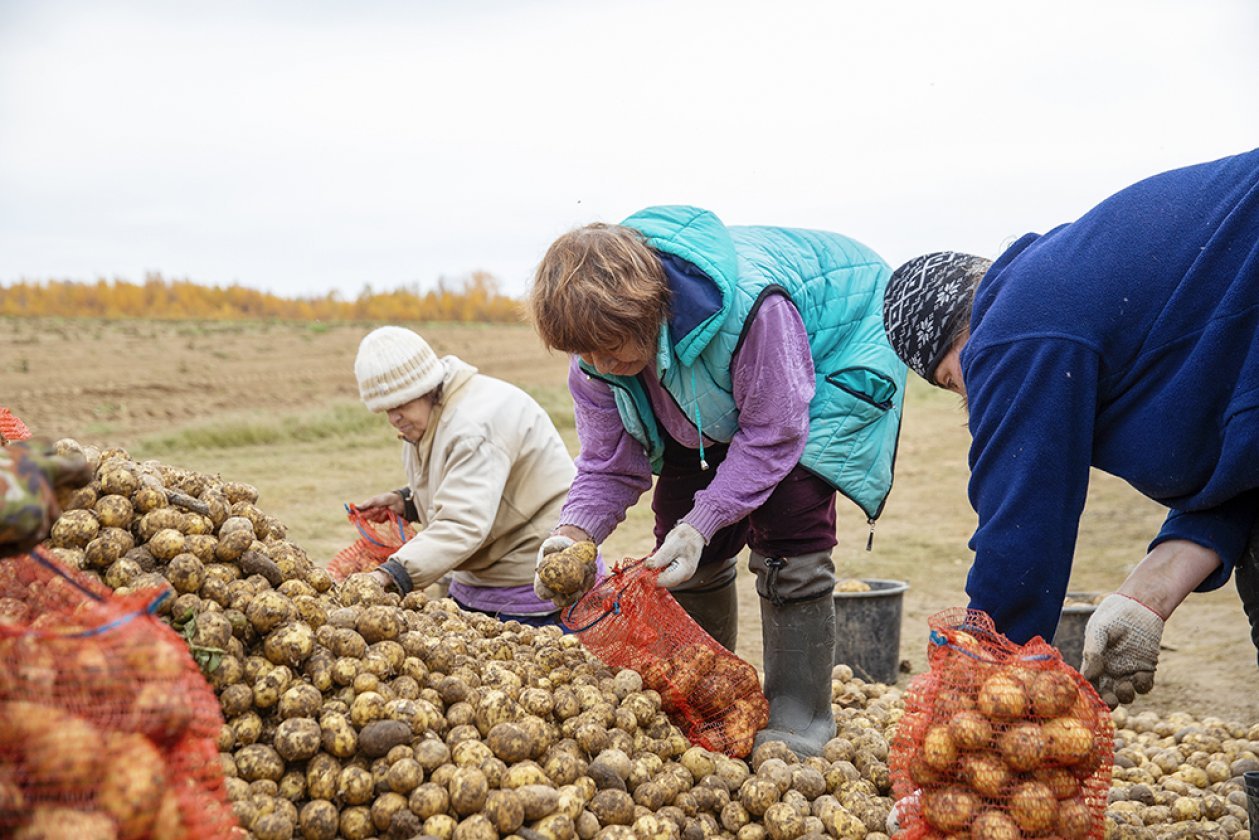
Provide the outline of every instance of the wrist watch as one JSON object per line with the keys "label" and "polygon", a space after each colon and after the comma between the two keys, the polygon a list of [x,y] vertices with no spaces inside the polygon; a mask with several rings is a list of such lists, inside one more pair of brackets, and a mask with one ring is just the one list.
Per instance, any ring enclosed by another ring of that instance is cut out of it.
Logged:
{"label": "wrist watch", "polygon": [[412,498],[412,491],[409,485],[400,488],[395,491],[401,498],[404,504],[411,502]]}

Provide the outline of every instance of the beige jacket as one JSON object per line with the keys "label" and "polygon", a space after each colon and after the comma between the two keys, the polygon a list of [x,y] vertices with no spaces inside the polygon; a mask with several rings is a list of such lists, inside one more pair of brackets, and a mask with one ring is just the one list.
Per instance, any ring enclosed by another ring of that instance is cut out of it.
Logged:
{"label": "beige jacket", "polygon": [[406,569],[416,589],[423,589],[452,570],[455,581],[486,588],[517,586],[533,582],[536,552],[556,522],[575,473],[573,462],[552,421],[541,406],[517,386],[478,373],[474,367],[451,355],[441,359],[445,370],[441,400],[434,408],[428,428],[419,443],[403,445],[403,464],[419,518],[420,532],[392,556]]}

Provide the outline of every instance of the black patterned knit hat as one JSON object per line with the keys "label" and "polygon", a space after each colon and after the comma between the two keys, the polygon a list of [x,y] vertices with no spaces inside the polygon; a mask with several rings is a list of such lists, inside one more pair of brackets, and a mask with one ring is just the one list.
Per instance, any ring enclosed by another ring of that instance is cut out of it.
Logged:
{"label": "black patterned knit hat", "polygon": [[991,263],[986,259],[969,254],[947,251],[923,255],[906,262],[894,271],[885,290],[883,315],[885,332],[897,355],[914,371],[934,385],[934,370],[949,350],[961,318],[967,313],[975,285]]}

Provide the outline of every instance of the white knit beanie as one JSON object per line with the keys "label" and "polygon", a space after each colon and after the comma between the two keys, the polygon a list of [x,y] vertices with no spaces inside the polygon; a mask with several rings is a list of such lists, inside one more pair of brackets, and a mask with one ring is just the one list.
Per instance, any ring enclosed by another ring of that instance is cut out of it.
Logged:
{"label": "white knit beanie", "polygon": [[368,409],[375,413],[385,412],[429,393],[440,385],[444,376],[444,367],[427,342],[412,330],[395,326],[377,328],[362,339],[355,362],[355,371],[362,400]]}

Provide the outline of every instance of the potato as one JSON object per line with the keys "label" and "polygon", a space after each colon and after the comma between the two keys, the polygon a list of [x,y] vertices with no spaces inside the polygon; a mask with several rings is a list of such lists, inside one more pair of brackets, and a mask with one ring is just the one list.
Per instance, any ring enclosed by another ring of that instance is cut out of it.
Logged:
{"label": "potato", "polygon": [[319,690],[312,685],[305,683],[297,683],[286,690],[279,700],[277,711],[280,719],[297,718],[315,718],[319,712],[323,702],[323,698]]}
{"label": "potato", "polygon": [[448,787],[450,792],[451,808],[458,816],[466,816],[479,812],[484,806],[488,793],[488,781],[485,775],[478,767],[461,767],[455,770]]}
{"label": "potato", "polygon": [[[1091,837],[1093,823],[1092,814],[1086,802],[1080,798],[1073,798],[1058,802],[1058,809],[1056,821],[1056,829],[1057,833],[1068,840]],[[1197,821],[1195,816],[1182,821]]]}
{"label": "potato", "polygon": [[[371,819],[370,810],[365,807],[357,806],[344,808],[340,815],[339,828],[340,836],[346,840],[366,840],[375,834],[375,828]],[[449,840],[449,835],[444,839]]]}
{"label": "potato", "polygon": [[533,822],[555,812],[558,806],[559,796],[558,791],[548,785],[534,784],[520,787],[516,789],[522,804],[526,821]]}
{"label": "potato", "polygon": [[200,590],[206,579],[206,572],[204,564],[193,553],[181,552],[170,559],[165,573],[167,578],[178,593],[195,593]]}
{"label": "potato", "polygon": [[330,713],[322,715],[320,722],[322,748],[331,755],[340,758],[349,758],[356,754],[358,747],[358,734],[346,715],[337,713]]}
{"label": "potato", "polygon": [[945,833],[959,832],[965,829],[978,812],[979,801],[975,794],[962,787],[954,785],[934,790],[924,791],[921,801],[922,813],[927,822],[934,828]]}
{"label": "potato", "polygon": [[132,733],[118,733],[109,737],[107,766],[99,781],[95,799],[96,806],[115,820],[120,840],[138,840],[147,836],[152,828],[166,783],[165,763],[159,750],[143,735]]}
{"label": "potato", "polygon": [[275,812],[261,816],[250,826],[255,840],[290,840],[293,835],[294,826],[287,814]]}
{"label": "potato", "polygon": [[321,749],[321,727],[313,718],[295,718],[284,719],[277,727],[274,738],[274,748],[286,762],[304,761],[314,756]]}
{"label": "potato", "polygon": [[1058,800],[1069,799],[1078,796],[1081,790],[1079,781],[1067,768],[1049,767],[1042,767],[1033,771],[1032,775],[1033,779],[1046,785],[1055,795]]}
{"label": "potato", "polygon": [[922,757],[926,764],[933,769],[939,771],[949,771],[957,761],[958,753],[957,748],[950,734],[948,725],[942,724],[935,724],[928,728],[923,737],[922,748]]}
{"label": "potato", "polygon": [[538,578],[545,587],[555,594],[555,602],[562,606],[574,602],[575,596],[585,592],[595,583],[597,547],[590,541],[580,541],[560,551],[546,555],[539,564],[537,570]]}
{"label": "potato", "polygon": [[1056,825],[1058,813],[1058,802],[1052,791],[1044,784],[1037,782],[1028,782],[1019,785],[1012,789],[1009,800],[1009,814],[1022,831],[1029,834],[1035,834],[1047,831]]}
{"label": "potato", "polygon": [[93,509],[99,522],[102,526],[123,529],[129,529],[134,517],[134,509],[131,501],[128,497],[119,495],[104,495],[96,500]]}
{"label": "potato", "polygon": [[982,796],[993,798],[1000,797],[1011,778],[1011,774],[1005,762],[996,756],[987,753],[967,754],[962,757],[959,770],[960,778]]}
{"label": "potato", "polygon": [[96,537],[100,529],[100,524],[93,512],[85,510],[68,510],[62,514],[52,526],[50,534],[52,546],[62,548],[83,548]]}
{"label": "potato", "polygon": [[1093,734],[1079,719],[1071,717],[1051,719],[1043,724],[1042,729],[1045,741],[1045,755],[1047,759],[1065,765],[1075,765],[1086,759],[1093,748]]}
{"label": "potato", "polygon": [[315,645],[314,631],[302,621],[292,621],[268,633],[264,639],[263,652],[268,660],[278,665],[287,665],[296,669],[313,653]]}
{"label": "potato", "polygon": [[297,616],[297,611],[291,600],[276,592],[268,590],[256,594],[246,607],[245,614],[256,632],[262,636],[281,626],[294,621]]}
{"label": "potato", "polygon": [[778,801],[780,793],[778,785],[766,779],[753,776],[743,783],[739,791],[738,800],[753,817],[762,817],[770,806]]}
{"label": "potato", "polygon": [[238,530],[227,532],[220,530],[215,548],[215,557],[219,562],[228,563],[239,561],[242,556],[249,550],[253,543],[252,531]]}
{"label": "potato", "polygon": [[1006,764],[1016,771],[1028,771],[1040,766],[1045,756],[1046,744],[1041,725],[1029,722],[1013,725],[997,738],[998,748]]}
{"label": "potato", "polygon": [[173,528],[163,528],[155,533],[147,542],[148,549],[157,560],[168,561],[185,551],[185,537],[183,533]]}
{"label": "potato", "polygon": [[764,815],[764,824],[769,837],[773,840],[793,840],[804,833],[803,817],[799,811],[792,805],[785,802],[780,802],[771,806]]}
{"label": "potato", "polygon": [[501,835],[507,835],[513,833],[523,825],[525,818],[525,813],[522,798],[518,792],[510,790],[490,790],[487,796],[484,811],[485,815],[495,830]]}
{"label": "potato", "polygon": [[284,761],[274,748],[268,745],[255,743],[244,747],[236,752],[235,760],[240,778],[250,782],[262,779],[278,782],[285,772]]}
{"label": "potato", "polygon": [[53,805],[38,805],[31,811],[30,820],[12,834],[12,840],[65,840],[69,838],[77,838],[97,840],[116,840],[118,834],[110,817],[104,814],[87,812]]}
{"label": "potato", "polygon": [[[400,744],[410,743],[411,735],[411,728],[408,724],[395,720],[384,719],[382,720],[372,720],[363,726],[358,735],[359,750],[365,755],[372,758],[383,756],[391,749]],[[363,697],[368,695],[360,695],[356,702]],[[354,715],[354,706],[350,713]]]}
{"label": "potato", "polygon": [[378,831],[388,831],[396,815],[407,810],[407,798],[395,792],[384,792],[375,799],[370,808],[372,822]]}
{"label": "potato", "polygon": [[998,721],[1011,721],[1024,717],[1028,710],[1028,697],[1022,683],[1008,673],[998,672],[984,681],[978,693],[977,708],[988,718]]}
{"label": "potato", "polygon": [[947,726],[948,732],[957,748],[961,750],[973,751],[987,748],[991,743],[993,732],[989,719],[977,710],[962,710],[953,715],[949,720]]}
{"label": "potato", "polygon": [[168,506],[168,500],[164,492],[154,487],[142,486],[135,491],[130,500],[134,512],[142,515],[158,508]]}
{"label": "potato", "polygon": [[495,755],[504,762],[511,764],[528,759],[534,752],[533,743],[523,728],[513,722],[502,722],[493,726],[486,737],[486,742]]}
{"label": "potato", "polygon": [[140,481],[132,470],[122,463],[114,463],[102,467],[97,476],[102,495],[117,495],[129,498],[140,489]]}
{"label": "potato", "polygon": [[1040,672],[1033,678],[1029,692],[1032,714],[1045,718],[1055,718],[1068,714],[1080,698],[1079,690],[1073,678],[1065,672],[1053,670]]}
{"label": "potato", "polygon": [[979,840],[1020,840],[1024,836],[1013,819],[1001,811],[988,811],[976,817],[971,825],[970,836]]}
{"label": "potato", "polygon": [[360,636],[369,644],[387,640],[397,639],[404,627],[400,612],[397,608],[377,604],[366,608],[358,616],[355,627]]}
{"label": "potato", "polygon": [[622,790],[612,789],[605,789],[597,792],[587,806],[603,826],[616,825],[631,825],[634,820],[634,800],[629,794]]}
{"label": "potato", "polygon": [[41,704],[8,702],[4,710],[13,716],[8,725],[14,729],[11,735],[0,734],[0,744],[11,749],[10,745],[25,745],[25,772],[29,786],[47,795],[78,794],[96,784],[102,759],[107,755],[102,733],[88,720]]}
{"label": "potato", "polygon": [[325,799],[316,799],[308,802],[302,807],[299,818],[299,827],[304,840],[335,840],[338,832],[338,812],[336,807],[332,802]]}

